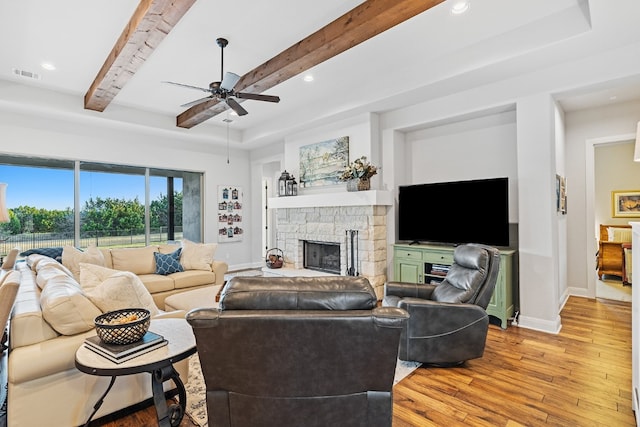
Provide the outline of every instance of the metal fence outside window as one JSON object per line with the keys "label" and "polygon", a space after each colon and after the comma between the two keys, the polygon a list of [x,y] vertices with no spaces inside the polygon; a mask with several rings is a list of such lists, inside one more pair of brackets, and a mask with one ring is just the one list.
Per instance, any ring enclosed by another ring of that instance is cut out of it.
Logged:
{"label": "metal fence outside window", "polygon": [[[30,249],[48,247],[55,247],[74,246],[74,232],[58,232],[56,233],[25,233],[14,235],[0,235],[0,256],[5,256],[13,247],[19,247],[22,252]],[[144,232],[137,230],[103,230],[96,232],[82,232],[79,242],[79,248],[85,248],[90,246],[103,247],[138,247],[146,245],[145,236]],[[161,227],[151,230],[149,244],[163,244],[168,243],[167,227]],[[183,233],[182,227],[174,227],[174,239],[178,240],[182,239]]]}

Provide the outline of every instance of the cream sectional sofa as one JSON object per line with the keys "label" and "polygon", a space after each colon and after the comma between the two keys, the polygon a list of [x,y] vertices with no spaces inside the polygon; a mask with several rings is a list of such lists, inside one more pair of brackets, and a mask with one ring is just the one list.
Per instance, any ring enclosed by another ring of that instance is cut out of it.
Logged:
{"label": "cream sectional sofa", "polygon": [[[89,296],[96,288],[85,288],[75,276],[80,272],[87,282],[88,272],[112,274],[104,282],[121,283],[123,279],[139,278],[143,285],[136,281],[134,297],[139,298],[139,305],[146,308],[153,307],[154,317],[185,317],[185,311],[164,312],[164,300],[166,296],[223,282],[227,264],[213,262],[209,271],[185,269],[186,271],[164,275],[155,274],[153,252],[171,252],[176,250],[175,244],[170,247],[158,247],[88,250],[84,257],[76,257],[66,264],[42,255],[30,255],[14,267],[20,272],[20,286],[11,318],[9,332],[7,425],[16,426],[74,426],[83,425],[91,413],[95,403],[108,386],[109,378],[84,374],[75,368],[75,353],[86,337],[94,335],[93,318],[103,312]],[[119,377],[96,414],[94,420],[152,397],[150,376],[146,373]],[[188,360],[184,360],[174,365],[184,382],[188,377]],[[172,381],[165,383],[165,389],[173,387]],[[128,270],[120,272],[112,272],[120,268]],[[100,263],[98,252],[104,258]]]}
{"label": "cream sectional sofa", "polygon": [[[186,271],[173,273],[166,275],[156,274],[156,264],[154,258],[154,252],[168,254],[175,251],[180,246],[172,245],[161,245],[159,246],[149,246],[141,248],[100,248],[104,258],[104,266],[115,270],[130,271],[137,275],[151,294],[158,307],[164,310],[164,299],[168,296],[188,290],[207,286],[220,285],[224,284],[224,276],[228,269],[228,265],[224,262],[215,260],[208,262],[204,260],[198,263],[185,259],[180,260]],[[188,249],[184,247],[183,251]]]}

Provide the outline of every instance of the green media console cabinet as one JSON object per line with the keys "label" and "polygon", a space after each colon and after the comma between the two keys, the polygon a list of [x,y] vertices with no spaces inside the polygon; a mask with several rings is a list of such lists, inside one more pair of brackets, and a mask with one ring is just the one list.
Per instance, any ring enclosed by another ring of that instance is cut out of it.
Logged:
{"label": "green media console cabinet", "polygon": [[[454,247],[433,245],[410,244],[394,244],[394,281],[417,283],[439,283],[444,277],[453,261],[453,255]],[[514,264],[516,260],[516,251],[510,249],[500,250],[500,268],[494,293],[487,308],[487,313],[500,319],[502,329],[506,328],[508,319],[514,315],[514,295],[517,291],[517,268]]]}

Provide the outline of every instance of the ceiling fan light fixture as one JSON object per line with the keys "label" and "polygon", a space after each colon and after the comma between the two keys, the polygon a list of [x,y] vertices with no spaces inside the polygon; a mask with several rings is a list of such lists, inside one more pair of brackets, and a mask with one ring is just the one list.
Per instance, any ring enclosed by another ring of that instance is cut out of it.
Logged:
{"label": "ceiling fan light fixture", "polygon": [[240,80],[240,76],[234,73],[230,72],[226,72],[222,81],[220,85],[220,88],[225,90],[227,91],[231,91],[239,80]]}

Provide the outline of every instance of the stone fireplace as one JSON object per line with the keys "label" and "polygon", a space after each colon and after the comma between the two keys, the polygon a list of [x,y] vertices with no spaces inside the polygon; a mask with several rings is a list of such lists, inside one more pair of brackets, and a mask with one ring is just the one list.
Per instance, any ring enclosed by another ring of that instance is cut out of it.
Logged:
{"label": "stone fireplace", "polygon": [[326,243],[339,247],[339,264],[339,271],[335,268],[336,274],[347,275],[347,268],[351,262],[349,258],[351,247],[347,230],[357,230],[357,241],[353,248],[358,252],[354,258],[358,263],[355,269],[359,275],[367,278],[375,289],[378,298],[382,298],[386,276],[387,248],[387,234],[386,219],[387,211],[392,199],[390,192],[373,190],[361,192],[295,196],[269,199],[269,208],[276,208],[276,244],[284,253],[285,268],[305,269],[305,242]]}

